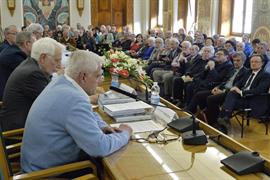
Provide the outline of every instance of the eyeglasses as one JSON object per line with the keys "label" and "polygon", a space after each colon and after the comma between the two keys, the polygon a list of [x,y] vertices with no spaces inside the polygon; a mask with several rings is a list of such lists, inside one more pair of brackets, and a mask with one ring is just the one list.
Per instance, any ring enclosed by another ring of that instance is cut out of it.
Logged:
{"label": "eyeglasses", "polygon": [[222,53],[216,53],[215,56],[224,56],[224,54]]}
{"label": "eyeglasses", "polygon": [[177,140],[181,137],[180,136],[173,134],[172,134],[163,133],[161,132],[168,128],[166,126],[165,128],[159,131],[153,132],[146,137],[139,137],[138,139],[135,134],[136,139],[135,137],[134,139],[132,136],[131,140],[139,143],[153,143],[162,144],[166,144],[171,141]]}

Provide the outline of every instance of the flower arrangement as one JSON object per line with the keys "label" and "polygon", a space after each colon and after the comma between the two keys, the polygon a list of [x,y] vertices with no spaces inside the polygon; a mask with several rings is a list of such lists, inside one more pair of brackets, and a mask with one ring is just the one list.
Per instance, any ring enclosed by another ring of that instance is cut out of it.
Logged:
{"label": "flower arrangement", "polygon": [[145,83],[150,87],[152,85],[152,81],[150,77],[146,75],[146,73],[143,69],[146,65],[146,63],[141,61],[137,59],[132,58],[124,53],[123,51],[119,51],[109,50],[111,51],[107,51],[104,55],[105,59],[105,63],[104,66],[105,70],[111,73],[119,74],[121,77],[125,78],[129,77],[133,77],[144,82]]}

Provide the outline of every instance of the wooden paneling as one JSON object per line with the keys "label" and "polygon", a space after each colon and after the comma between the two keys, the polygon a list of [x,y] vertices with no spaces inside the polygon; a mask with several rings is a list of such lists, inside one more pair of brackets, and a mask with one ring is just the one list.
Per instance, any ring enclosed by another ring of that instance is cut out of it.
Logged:
{"label": "wooden paneling", "polygon": [[158,23],[158,6],[159,0],[150,0],[150,22],[149,20],[150,24],[150,28],[154,28],[157,27]]}
{"label": "wooden paneling", "polygon": [[133,0],[127,0],[126,9],[126,25],[130,27],[129,28],[132,32],[133,30],[133,21],[134,23],[133,16]]}
{"label": "wooden paneling", "polygon": [[[182,22],[182,27],[185,27],[186,28],[187,17],[188,7],[188,0],[178,0],[178,21]],[[180,26],[179,28],[181,28]],[[180,25],[181,27],[181,24]]]}
{"label": "wooden paneling", "polygon": [[103,25],[101,24],[108,25],[112,24],[111,7],[112,9],[111,4],[111,0],[103,0],[98,2],[98,25]]}
{"label": "wooden paneling", "polygon": [[121,28],[126,25],[130,25],[130,29],[132,29],[133,19],[133,0],[92,0],[91,3],[91,9],[92,25],[95,26],[99,26],[103,24],[106,25],[115,25],[119,28]]}
{"label": "wooden paneling", "polygon": [[117,27],[122,26],[126,24],[126,13],[125,9],[126,5],[126,1],[120,0],[112,0],[112,24],[116,25]]}
{"label": "wooden paneling", "polygon": [[91,0],[91,23],[93,26],[97,26],[98,24],[98,0]]}

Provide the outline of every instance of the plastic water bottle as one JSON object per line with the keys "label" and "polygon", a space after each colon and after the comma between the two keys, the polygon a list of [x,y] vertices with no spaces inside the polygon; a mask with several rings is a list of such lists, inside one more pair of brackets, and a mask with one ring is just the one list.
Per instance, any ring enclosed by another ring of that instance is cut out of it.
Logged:
{"label": "plastic water bottle", "polygon": [[160,91],[160,87],[159,87],[157,82],[154,82],[152,87],[151,90],[151,104],[159,104],[160,100],[160,94],[159,96]]}
{"label": "plastic water bottle", "polygon": [[111,86],[115,87],[119,87],[119,83],[118,78],[119,80],[119,75],[115,73],[112,73],[111,76]]}

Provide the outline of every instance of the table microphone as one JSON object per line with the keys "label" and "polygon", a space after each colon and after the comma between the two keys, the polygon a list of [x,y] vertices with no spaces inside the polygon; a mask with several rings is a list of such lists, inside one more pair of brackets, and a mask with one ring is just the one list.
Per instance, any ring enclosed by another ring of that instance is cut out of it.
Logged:
{"label": "table microphone", "polygon": [[142,81],[135,78],[130,78],[133,80],[144,85],[145,87],[145,101],[148,102],[149,102],[149,96],[148,91],[148,87],[146,83]]}
{"label": "table microphone", "polygon": [[[185,120],[183,119],[174,120],[167,124],[168,126],[173,128],[177,130],[182,129],[186,129],[186,132],[182,133],[182,139],[184,144],[195,145],[204,145],[208,142],[205,133],[201,130],[197,130],[198,128],[198,122],[195,117],[194,114],[188,111],[177,108],[170,108],[170,109],[178,111],[186,112],[190,114],[191,114],[191,118],[192,120],[185,118]],[[125,95],[131,98],[142,101],[150,105],[157,106],[165,108],[169,108],[168,107],[161,105],[153,104],[145,101],[137,97],[137,95],[132,94],[116,87],[112,86],[110,86],[110,90],[112,90]],[[190,128],[192,129],[190,132]]]}
{"label": "table microphone", "polygon": [[131,98],[138,100],[140,100],[137,96],[137,95],[130,93],[119,88],[112,86],[110,86],[110,90],[112,90],[124,95],[125,95]]}

